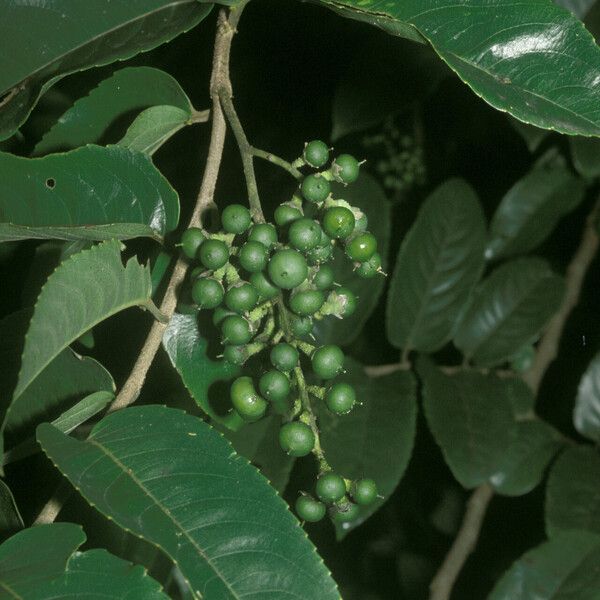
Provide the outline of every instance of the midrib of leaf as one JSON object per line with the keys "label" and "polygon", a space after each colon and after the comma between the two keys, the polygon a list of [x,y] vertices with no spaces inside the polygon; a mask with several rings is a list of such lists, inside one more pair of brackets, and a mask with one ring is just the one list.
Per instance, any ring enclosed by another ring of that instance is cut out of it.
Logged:
{"label": "midrib of leaf", "polygon": [[[66,52],[54,58],[40,67],[28,75],[25,79],[15,82],[5,90],[5,92],[13,89],[19,85],[24,81],[29,81],[53,64],[67,56],[71,55],[102,38],[108,35],[128,27],[137,21],[145,19],[152,15],[180,4],[190,4],[191,0],[175,0],[175,1],[133,18],[126,22],[103,31],[80,44],[70,49]],[[54,83],[56,77],[52,77],[42,86],[45,90]],[[57,75],[60,77],[65,73]]]}
{"label": "midrib of leaf", "polygon": [[7,591],[12,597],[17,599],[20,600],[24,600],[24,598],[16,593],[13,589],[8,586],[5,582],[1,581],[0,582],[0,588],[1,588]]}
{"label": "midrib of leaf", "polygon": [[[132,469],[127,468],[110,450],[92,438],[88,438],[87,442],[95,446],[102,452],[128,477],[137,485],[144,494],[153,501],[155,505],[159,507],[162,512],[174,525],[177,530],[180,531],[210,567],[218,578],[223,582],[227,589],[236,600],[242,600],[230,586],[228,582],[211,560],[188,532],[171,513],[167,507],[163,506],[135,475]],[[193,595],[196,596],[197,594],[187,577],[183,575]],[[162,551],[167,552],[167,549],[163,548],[156,542],[151,540],[147,540],[157,547]],[[135,532],[130,532],[142,539],[147,539]]]}

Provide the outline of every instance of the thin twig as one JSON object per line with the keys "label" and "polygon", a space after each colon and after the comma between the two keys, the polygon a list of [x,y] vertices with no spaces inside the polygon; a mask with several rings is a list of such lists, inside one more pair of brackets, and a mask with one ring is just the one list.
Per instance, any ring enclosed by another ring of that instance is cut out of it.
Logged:
{"label": "thin twig", "polygon": [[290,175],[296,179],[301,179],[303,176],[301,172],[291,163],[270,152],[265,151],[252,146],[251,145],[250,151],[253,156],[260,158],[278,166],[287,171]]}
{"label": "thin twig", "polygon": [[[201,185],[190,221],[189,226],[201,226],[202,216],[206,210],[214,206],[214,194],[223,153],[226,127],[220,105],[218,91],[229,78],[229,60],[231,44],[242,11],[246,3],[245,2],[230,10],[229,17],[224,9],[220,10],[215,41],[210,91],[213,102],[211,139]],[[112,412],[127,407],[138,398],[151,365],[160,347],[167,322],[154,321],[129,376],[107,412]],[[188,268],[188,262],[180,257],[175,265],[159,310],[169,321],[175,312],[178,291],[185,278]],[[53,522],[72,490],[64,481],[35,520],[36,524]]]}
{"label": "thin twig", "polygon": [[[561,337],[567,321],[573,309],[578,303],[586,274],[598,250],[599,242],[596,223],[600,209],[600,200],[598,200],[587,218],[580,244],[566,271],[566,290],[561,306],[550,322],[536,351],[533,367],[522,376],[536,396],[542,380],[549,366],[556,357]],[[454,584],[467,559],[475,547],[487,508],[493,496],[493,489],[487,484],[483,484],[474,491],[467,505],[465,515],[458,534],[447,555],[430,586],[431,593],[430,600],[449,600]]]}

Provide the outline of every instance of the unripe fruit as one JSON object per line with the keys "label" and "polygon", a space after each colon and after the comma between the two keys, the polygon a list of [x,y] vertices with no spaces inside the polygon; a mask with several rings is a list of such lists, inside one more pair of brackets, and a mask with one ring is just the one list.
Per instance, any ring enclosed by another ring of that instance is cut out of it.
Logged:
{"label": "unripe fruit", "polygon": [[238,234],[244,233],[250,226],[252,221],[249,210],[245,207],[239,204],[234,204],[226,207],[223,211],[221,219],[224,230],[229,233]]}
{"label": "unripe fruit", "polygon": [[314,275],[312,281],[313,285],[319,290],[328,290],[333,286],[335,277],[333,269],[330,265],[324,264],[326,265],[322,265]]}
{"label": "unripe fruit", "polygon": [[279,440],[281,448],[289,455],[297,457],[307,456],[312,451],[315,442],[315,438],[313,433],[309,426],[302,422],[297,421],[283,424],[279,433]]}
{"label": "unripe fruit", "polygon": [[323,202],[329,195],[331,188],[329,181],[323,177],[316,174],[312,174],[305,177],[301,185],[301,191],[303,196],[307,201],[315,203]]}
{"label": "unripe fruit", "polygon": [[194,282],[191,293],[194,301],[201,309],[215,309],[222,303],[224,296],[224,291],[220,282],[215,279],[209,278],[200,278]]}
{"label": "unripe fruit", "polygon": [[317,376],[323,379],[333,379],[343,370],[344,354],[338,346],[332,345],[326,345],[316,349],[311,358],[313,370]]}
{"label": "unripe fruit", "polygon": [[240,264],[247,272],[252,273],[259,272],[265,269],[267,265],[269,255],[268,250],[262,243],[255,241],[247,241],[241,248],[239,252],[239,258]]}
{"label": "unripe fruit", "polygon": [[359,175],[360,166],[356,158],[348,154],[343,154],[335,158],[332,165],[331,170],[334,178],[341,183],[349,184],[355,182]]}
{"label": "unripe fruit", "polygon": [[349,503],[342,508],[336,507],[333,512],[333,518],[334,522],[341,523],[347,523],[355,520],[359,517],[360,511],[359,506],[353,503]]}
{"label": "unripe fruit", "polygon": [[333,247],[331,244],[320,246],[306,252],[306,256],[307,262],[311,265],[316,265],[321,264],[328,261],[332,258],[333,251]]}
{"label": "unripe fruit", "polygon": [[217,326],[228,316],[235,315],[234,312],[221,306],[215,309],[213,313],[212,319],[213,325]]}
{"label": "unripe fruit", "polygon": [[305,146],[303,154],[304,161],[310,166],[315,168],[319,168],[325,165],[329,159],[329,148],[322,140],[314,140],[307,143]]}
{"label": "unripe fruit", "polygon": [[276,252],[269,261],[268,270],[271,281],[277,286],[282,289],[291,289],[299,285],[306,280],[308,273],[308,267],[305,259],[299,252],[289,249],[284,249]]}
{"label": "unripe fruit", "polygon": [[323,305],[325,301],[325,296],[323,292],[319,290],[304,290],[294,293],[291,297],[289,301],[290,308],[295,314],[303,316],[309,316],[315,314]]}
{"label": "unripe fruit", "polygon": [[248,321],[239,315],[232,315],[224,318],[221,324],[222,338],[224,344],[239,345],[247,344],[252,339],[253,335]]}
{"label": "unripe fruit", "polygon": [[281,227],[288,225],[294,221],[303,217],[302,212],[298,208],[284,204],[282,204],[275,209],[274,215],[274,219],[276,224]]}
{"label": "unripe fruit", "polygon": [[277,296],[280,292],[279,288],[273,285],[263,272],[259,272],[257,273],[253,273],[250,277],[250,282],[258,292],[260,297],[265,300],[269,300]]}
{"label": "unripe fruit", "polygon": [[208,239],[201,244],[199,251],[199,256],[200,260],[205,267],[212,270],[216,270],[224,266],[227,262],[229,258],[229,248],[225,242],[215,239]]}
{"label": "unripe fruit", "polygon": [[344,239],[354,232],[355,224],[355,217],[351,210],[342,206],[328,208],[323,215],[322,226],[326,234],[335,239]]}
{"label": "unripe fruit", "polygon": [[311,317],[305,316],[291,315],[289,321],[292,334],[297,338],[302,338],[308,335],[312,332],[313,326],[313,321]]}
{"label": "unripe fruit", "polygon": [[365,506],[374,502],[377,498],[378,492],[376,483],[371,479],[361,479],[353,483],[351,487],[351,494],[355,502],[360,505]]}
{"label": "unripe fruit", "polygon": [[262,375],[259,381],[259,389],[262,395],[268,400],[273,401],[277,401],[286,399],[290,390],[290,383],[288,377],[279,370],[270,370]]}
{"label": "unripe fruit", "polygon": [[361,263],[356,270],[357,275],[363,278],[372,278],[380,272],[381,266],[381,257],[379,253],[375,252],[370,259],[366,261]]}
{"label": "unripe fruit", "polygon": [[206,237],[200,228],[193,227],[188,229],[182,234],[181,241],[181,247],[184,254],[190,259],[196,258],[199,249],[202,243],[205,241]]}
{"label": "unripe fruit", "polygon": [[301,520],[308,522],[317,522],[324,518],[326,512],[326,508],[324,504],[309,496],[302,495],[296,500],[295,507],[296,513]]}
{"label": "unripe fruit", "polygon": [[531,345],[526,345],[519,350],[511,359],[511,368],[518,373],[523,373],[527,371],[532,367],[535,357],[535,347]]}
{"label": "unripe fruit", "polygon": [[253,226],[248,237],[249,241],[261,242],[268,250],[277,243],[277,234],[274,226],[269,223],[260,223]]}
{"label": "unripe fruit", "polygon": [[328,408],[332,413],[340,415],[346,414],[351,411],[356,401],[356,393],[354,388],[350,385],[346,383],[334,383],[327,391],[325,395],[325,401]]}
{"label": "unripe fruit", "polygon": [[230,394],[232,403],[235,409],[244,420],[251,422],[260,419],[265,413],[267,409],[267,402],[256,393],[251,377],[244,376],[234,380],[231,387]]}
{"label": "unripe fruit", "polygon": [[223,357],[226,361],[234,365],[242,366],[248,358],[248,350],[247,346],[243,345],[226,345],[224,348]]}
{"label": "unripe fruit", "polygon": [[259,296],[257,290],[249,283],[245,282],[229,288],[225,295],[225,305],[231,310],[238,313],[243,313],[249,311],[257,305]]}
{"label": "unripe fruit", "polygon": [[279,343],[272,347],[270,354],[270,360],[272,365],[277,369],[284,372],[288,372],[292,370],[297,366],[299,358],[299,353],[294,347],[286,343]]}
{"label": "unripe fruit", "polygon": [[347,317],[351,315],[355,312],[357,303],[357,299],[355,294],[349,288],[341,287],[334,291],[339,300],[341,308],[340,317]]}
{"label": "unripe fruit", "polygon": [[339,475],[331,471],[329,471],[319,477],[316,484],[316,494],[321,500],[327,503],[333,503],[342,499],[346,493],[346,487],[343,478]]}
{"label": "unripe fruit", "polygon": [[319,244],[321,237],[321,226],[315,221],[308,218],[302,218],[294,221],[289,228],[289,237],[290,245],[303,252],[314,248]]}
{"label": "unripe fruit", "polygon": [[368,261],[375,253],[377,249],[377,241],[374,235],[368,232],[363,232],[353,237],[347,242],[345,247],[347,256],[353,261],[362,262]]}

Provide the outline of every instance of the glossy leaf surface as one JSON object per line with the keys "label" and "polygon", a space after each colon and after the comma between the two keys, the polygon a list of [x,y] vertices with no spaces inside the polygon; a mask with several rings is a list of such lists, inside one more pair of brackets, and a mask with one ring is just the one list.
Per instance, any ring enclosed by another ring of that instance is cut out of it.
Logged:
{"label": "glossy leaf surface", "polygon": [[521,258],[504,264],[498,268],[479,286],[454,338],[455,345],[470,359],[481,366],[494,366],[508,359],[527,343],[531,343],[558,308],[564,294],[564,282],[562,278],[553,273],[546,262],[537,258]]}
{"label": "glossy leaf surface", "polygon": [[220,415],[213,407],[209,400],[209,390],[211,385],[218,381],[228,381],[239,373],[239,368],[224,360],[213,360],[207,356],[208,342],[200,334],[197,314],[184,314],[174,313],[163,336],[163,345],[173,365],[180,375],[184,384],[199,407],[211,418],[231,429],[238,430],[244,423],[237,413],[231,412],[225,416]]}
{"label": "glossy leaf surface", "polygon": [[[28,159],[0,152],[0,169],[3,174],[0,184],[0,241],[34,238],[83,239],[96,240],[150,236],[159,239],[177,226],[179,215],[179,203],[177,194],[145,154],[114,146],[109,148],[86,146],[66,153],[53,155],[37,159]],[[14,201],[17,195],[21,201]]]}
{"label": "glossy leaf surface", "polygon": [[574,409],[573,420],[576,429],[583,435],[596,442],[600,442],[600,353],[592,361],[581,379],[578,390],[577,397]]}
{"label": "glossy leaf surface", "polygon": [[507,449],[514,438],[516,425],[513,418],[510,400],[502,380],[492,375],[487,376],[473,371],[460,372],[453,375],[446,375],[424,358],[418,362],[418,371],[423,383],[423,398],[425,415],[430,429],[456,479],[466,488],[473,488],[488,481],[504,464]]}
{"label": "glossy leaf surface", "polygon": [[72,149],[82,145],[100,142],[107,128],[118,118],[134,111],[140,111],[154,105],[167,105],[181,109],[190,117],[192,108],[189,99],[176,80],[164,71],[149,67],[128,67],[119,70],[103,81],[86,96],[78,100],[62,115],[54,126],[47,132],[36,146],[34,152],[39,155],[58,150]]}
{"label": "glossy leaf surface", "polygon": [[264,597],[267,592],[274,598],[297,596],[327,600],[339,597],[334,584],[311,544],[285,504],[257,471],[237,455],[226,440],[201,420],[178,411],[158,406],[126,408],[109,415],[96,426],[86,441],[81,442],[66,436],[47,423],[38,427],[38,440],[47,454],[90,503],[122,527],[160,547],[178,566],[195,594],[210,598],[237,598],[254,595]]}
{"label": "glossy leaf surface", "polygon": [[349,371],[338,379],[353,385],[357,395],[357,403],[349,414],[338,416],[330,413],[321,402],[318,406],[319,423],[322,444],[327,458],[333,469],[348,479],[371,478],[377,483],[379,498],[370,506],[361,508],[359,516],[355,521],[336,525],[337,535],[339,540],[363,522],[387,500],[399,483],[409,463],[415,438],[417,410],[416,391],[416,380],[410,371],[400,371],[383,377],[369,378],[360,364],[348,358],[344,367]]}
{"label": "glossy leaf surface", "polygon": [[546,530],[549,537],[555,537],[562,531],[575,529],[592,533],[600,534],[600,456],[596,448],[581,446],[570,448],[561,455],[552,467],[546,490]]}
{"label": "glossy leaf surface", "polygon": [[485,253],[487,260],[492,260],[526,253],[532,250],[547,238],[561,218],[576,207],[583,198],[585,189],[582,181],[565,168],[556,168],[550,169],[536,168],[516,183],[505,195],[493,216],[490,228],[490,236]]}
{"label": "glossy leaf surface", "polygon": [[51,361],[67,346],[93,326],[116,313],[130,307],[147,303],[151,294],[150,269],[142,266],[132,257],[124,267],[121,260],[121,244],[117,241],[108,241],[74,255],[60,266],[46,282],[37,301],[25,341],[17,387],[13,398],[20,396]]}
{"label": "glossy leaf surface", "polygon": [[437,188],[424,204],[414,224],[402,244],[392,277],[388,296],[386,320],[389,341],[396,347],[431,352],[440,348],[451,339],[459,317],[482,271],[485,239],[485,223],[482,210],[473,189],[463,180],[452,179]]}
{"label": "glossy leaf surface", "polygon": [[407,0],[399,3],[386,0],[320,0],[321,4],[328,6],[347,16],[381,26],[393,34],[415,38],[415,31],[427,40],[441,57],[475,93],[497,109],[508,112],[524,122],[570,134],[600,135],[600,107],[597,100],[600,87],[600,51],[592,36],[578,19],[563,8],[552,4],[549,0],[529,0],[515,5],[514,0],[465,0],[458,3],[452,0]]}
{"label": "glossy leaf surface", "polygon": [[116,5],[108,0],[91,0],[74,4],[68,0],[57,0],[51,3],[24,4],[13,0],[3,0],[3,19],[0,25],[0,37],[3,41],[3,52],[0,58],[0,94],[6,94],[0,112],[0,140],[9,137],[27,117],[41,94],[60,78],[69,73],[125,59],[153,48],[194,27],[210,12],[212,5],[194,0],[133,0]]}

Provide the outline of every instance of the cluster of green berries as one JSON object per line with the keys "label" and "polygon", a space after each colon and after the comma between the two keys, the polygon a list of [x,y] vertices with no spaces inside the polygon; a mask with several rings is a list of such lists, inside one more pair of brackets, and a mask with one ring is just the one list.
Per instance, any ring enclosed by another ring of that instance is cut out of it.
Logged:
{"label": "cluster of green berries", "polygon": [[[213,323],[220,328],[224,359],[240,367],[251,357],[265,350],[270,363],[257,381],[246,375],[234,380],[230,392],[233,409],[247,422],[257,421],[270,411],[280,415],[284,421],[279,434],[280,447],[291,456],[302,457],[314,452],[317,441],[315,419],[302,400],[302,393],[323,402],[335,414],[347,414],[357,401],[355,389],[349,384],[331,381],[343,371],[344,353],[335,345],[313,346],[310,342],[315,321],[328,316],[347,317],[355,311],[357,298],[351,290],[336,283],[332,262],[337,245],[353,263],[358,277],[370,278],[381,272],[381,258],[377,251],[377,240],[367,229],[367,218],[361,210],[331,195],[331,181],[349,185],[358,179],[360,164],[353,156],[341,154],[332,161],[329,168],[303,176],[298,189],[291,200],[276,207],[273,223],[257,222],[246,207],[236,204],[226,207],[221,214],[222,231],[210,234],[198,228],[187,229],[180,240],[183,253],[200,264],[192,270],[191,295],[198,309],[213,309]],[[302,157],[294,162],[295,167],[309,166],[319,170],[329,162],[330,149],[319,140],[306,144]],[[305,354],[316,377],[327,382],[327,386],[305,386],[300,353]],[[326,511],[323,503],[302,495],[297,508],[300,517],[314,522],[316,514],[307,518],[309,500]],[[352,504],[346,497],[346,483],[341,479],[345,492],[338,498],[331,497],[337,514],[347,513]],[[358,504],[365,503],[364,483],[354,481],[351,496]],[[316,493],[323,502],[330,502],[329,496],[320,493]]]}

